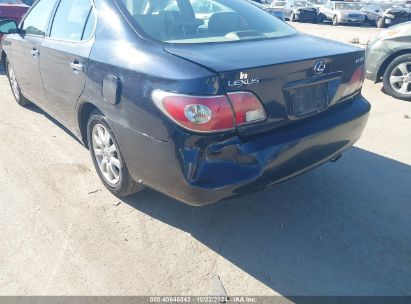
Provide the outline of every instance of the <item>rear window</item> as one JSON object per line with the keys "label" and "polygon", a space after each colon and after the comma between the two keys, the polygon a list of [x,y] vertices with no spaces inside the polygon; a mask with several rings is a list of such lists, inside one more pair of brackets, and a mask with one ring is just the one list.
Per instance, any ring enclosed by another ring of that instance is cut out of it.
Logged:
{"label": "rear window", "polygon": [[129,13],[143,31],[154,39],[169,43],[210,43],[257,39],[261,40],[290,35],[296,33],[294,29],[262,9],[244,1],[234,0],[121,0]]}

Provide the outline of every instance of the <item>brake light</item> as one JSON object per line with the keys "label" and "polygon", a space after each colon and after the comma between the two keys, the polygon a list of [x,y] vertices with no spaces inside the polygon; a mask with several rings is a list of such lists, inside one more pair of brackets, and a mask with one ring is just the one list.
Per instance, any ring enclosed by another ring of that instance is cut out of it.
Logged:
{"label": "brake light", "polygon": [[348,96],[352,94],[361,89],[365,79],[365,69],[364,65],[361,65],[361,66],[357,68],[353,74],[349,83],[343,94],[344,96]]}
{"label": "brake light", "polygon": [[214,132],[230,130],[234,129],[234,123],[232,107],[226,96],[191,96],[165,92],[157,90],[153,92],[152,97],[155,103],[159,109],[177,124],[187,129],[199,132]]}
{"label": "brake light", "polygon": [[266,119],[266,113],[261,103],[254,94],[247,92],[228,93],[228,98],[226,95],[214,96],[193,96],[167,92],[159,90],[155,90],[152,94],[153,101],[160,110],[171,119],[180,126],[189,130],[206,133],[218,132],[232,130],[237,126],[252,123],[259,122]]}
{"label": "brake light", "polygon": [[237,126],[245,125],[246,124],[258,122],[262,121],[266,119],[266,114],[264,109],[261,103],[255,95],[249,92],[236,92],[234,93],[229,93],[228,95],[234,110],[235,116],[235,121]]}

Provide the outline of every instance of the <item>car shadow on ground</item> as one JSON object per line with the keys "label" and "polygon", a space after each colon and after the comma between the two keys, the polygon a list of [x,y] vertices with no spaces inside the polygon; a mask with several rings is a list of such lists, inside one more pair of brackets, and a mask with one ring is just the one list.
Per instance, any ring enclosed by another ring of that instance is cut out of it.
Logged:
{"label": "car shadow on ground", "polygon": [[32,103],[31,103],[24,107],[24,108],[31,111],[42,115],[47,119],[49,120],[62,130],[68,135],[78,142],[80,144],[84,146],[82,142],[68,129],[62,124],[52,116],[46,112],[36,105]]}
{"label": "car shadow on ground", "polygon": [[185,205],[151,190],[147,190],[125,200],[129,205],[163,222],[189,233],[195,238],[241,269],[273,290],[285,296],[302,295],[411,295],[411,201],[411,166],[396,161],[358,148],[351,148],[339,162],[325,165],[313,171],[267,190],[247,196],[233,199],[214,205],[198,208]]}

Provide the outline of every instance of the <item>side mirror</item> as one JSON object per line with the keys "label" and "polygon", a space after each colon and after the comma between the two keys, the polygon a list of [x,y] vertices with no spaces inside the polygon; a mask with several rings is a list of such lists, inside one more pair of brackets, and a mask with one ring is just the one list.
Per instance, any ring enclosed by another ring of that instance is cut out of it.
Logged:
{"label": "side mirror", "polygon": [[17,23],[13,20],[0,20],[0,33],[3,34],[11,34],[18,33],[19,31]]}

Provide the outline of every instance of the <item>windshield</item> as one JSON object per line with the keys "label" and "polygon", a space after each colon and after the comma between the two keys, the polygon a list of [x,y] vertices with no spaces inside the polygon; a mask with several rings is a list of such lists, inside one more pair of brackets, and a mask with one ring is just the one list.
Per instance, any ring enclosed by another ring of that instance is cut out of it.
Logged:
{"label": "windshield", "polygon": [[169,43],[210,43],[257,39],[267,39],[289,35],[296,33],[293,28],[257,7],[245,1],[233,0],[120,0],[140,28],[148,35],[158,40]]}
{"label": "windshield", "polygon": [[360,3],[336,3],[336,9],[339,10],[358,10],[362,8],[364,6]]}
{"label": "windshield", "polygon": [[276,7],[285,7],[287,3],[285,2],[272,2],[272,5]]}

